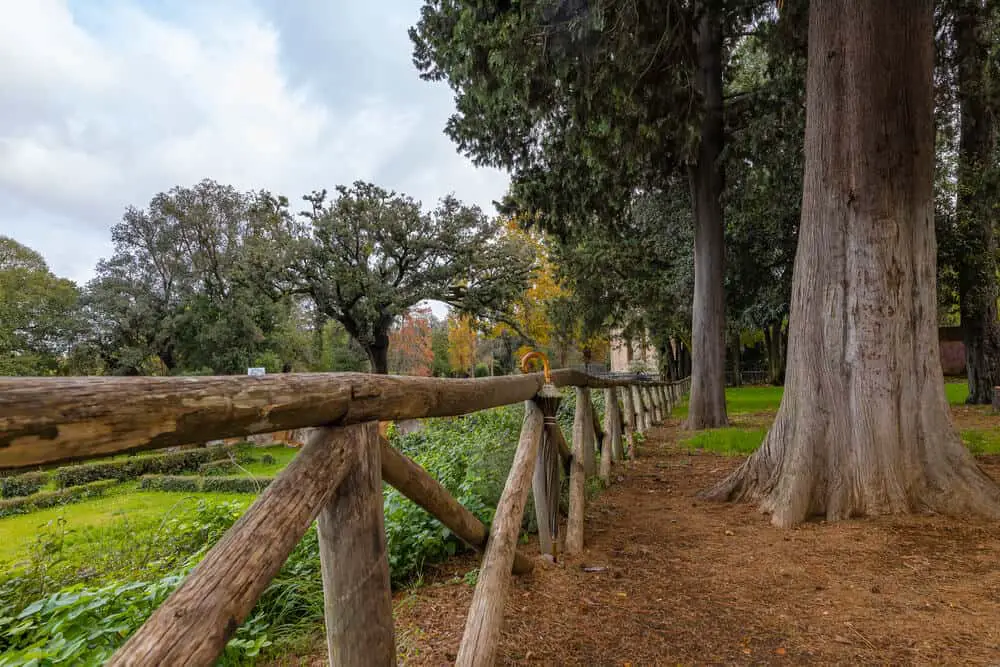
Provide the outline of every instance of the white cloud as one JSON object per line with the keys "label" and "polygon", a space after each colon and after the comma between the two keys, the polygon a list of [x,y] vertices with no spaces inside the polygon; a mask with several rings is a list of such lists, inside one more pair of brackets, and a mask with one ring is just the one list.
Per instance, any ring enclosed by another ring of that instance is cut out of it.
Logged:
{"label": "white cloud", "polygon": [[[0,231],[43,252],[56,272],[82,281],[108,247],[109,229],[127,205],[145,205],[156,192],[210,178],[246,189],[269,188],[294,198],[313,189],[366,178],[405,192],[429,204],[448,191],[485,206],[500,195],[507,180],[497,172],[473,169],[440,132],[450,108],[447,89],[418,82],[409,60],[404,27],[416,14],[386,12],[385,32],[367,22],[368,32],[317,40],[323,51],[297,54],[297,63],[286,57],[297,36],[253,6],[237,0],[186,5],[180,14],[168,15],[122,1],[89,1],[73,9],[61,0],[6,1],[0,29],[0,193]],[[372,53],[391,42],[376,62],[378,86],[329,86],[331,67],[349,74],[368,53],[358,42],[367,39]]]}

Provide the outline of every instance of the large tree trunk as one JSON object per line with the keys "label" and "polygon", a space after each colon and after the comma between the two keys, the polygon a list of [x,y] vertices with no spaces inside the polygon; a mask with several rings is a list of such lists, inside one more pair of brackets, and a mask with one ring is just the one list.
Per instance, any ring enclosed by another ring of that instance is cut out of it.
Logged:
{"label": "large tree trunk", "polygon": [[733,333],[731,353],[732,363],[732,386],[737,387],[742,386],[741,361],[741,337],[739,332]]}
{"label": "large tree trunk", "polygon": [[722,36],[719,13],[701,5],[701,15],[695,35],[698,63],[697,82],[702,96],[703,110],[697,159],[689,172],[695,226],[694,251],[694,285],[692,331],[692,376],[687,427],[693,429],[713,428],[728,425],[725,398],[725,361],[726,357],[724,279],[724,218],[720,199],[724,182],[722,155],[724,144],[722,85]]}
{"label": "large tree trunk", "polygon": [[371,364],[371,372],[377,374],[388,374],[388,357],[389,343],[388,332],[376,335],[376,339],[374,343],[365,344],[364,348]]}
{"label": "large tree trunk", "polygon": [[960,0],[955,7],[954,20],[961,132],[959,141],[957,217],[959,233],[965,252],[956,253],[960,312],[965,344],[970,403],[991,404],[994,386],[1000,384],[1000,324],[997,320],[998,282],[990,187],[995,131],[987,101],[986,74],[989,44],[984,33],[986,17],[980,0]]}
{"label": "large tree trunk", "polygon": [[763,328],[766,349],[768,360],[769,383],[773,385],[780,385],[784,384],[785,366],[785,347],[786,337],[783,331],[782,323],[778,321]]}
{"label": "large tree trunk", "polygon": [[831,521],[862,515],[930,510],[954,515],[974,513],[1000,518],[1000,489],[981,471],[952,428],[944,392],[937,340],[933,172],[934,165],[932,0],[885,0],[881,2],[826,0],[810,4],[805,174],[801,224],[792,295],[786,388],[776,419],[760,449],[706,497],[757,500],[777,526],[790,526],[819,513]]}

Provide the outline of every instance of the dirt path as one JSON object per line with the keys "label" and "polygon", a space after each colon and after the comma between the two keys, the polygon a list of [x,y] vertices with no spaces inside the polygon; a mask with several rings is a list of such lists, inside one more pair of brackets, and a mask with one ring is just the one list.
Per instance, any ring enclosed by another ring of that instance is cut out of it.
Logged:
{"label": "dirt path", "polygon": [[[674,446],[674,426],[652,431],[642,458],[620,471],[621,480],[589,505],[585,554],[558,565],[544,564],[528,577],[516,579],[509,596],[499,664],[622,665],[765,664],[1000,664],[1000,526],[980,521],[958,522],[934,516],[869,519],[830,525],[820,522],[785,531],[774,528],[750,506],[705,504],[693,496],[737,465],[740,459],[687,453]],[[397,639],[405,665],[444,665],[454,660],[473,589],[461,578],[477,565],[472,557],[449,561],[423,586],[397,596]],[[1000,462],[983,461],[989,473],[1000,479]]]}

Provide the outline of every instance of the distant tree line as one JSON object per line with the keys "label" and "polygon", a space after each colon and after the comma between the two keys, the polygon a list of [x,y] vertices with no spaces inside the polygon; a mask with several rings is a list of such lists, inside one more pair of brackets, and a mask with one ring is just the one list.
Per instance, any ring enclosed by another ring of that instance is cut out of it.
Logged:
{"label": "distant tree line", "polygon": [[[9,238],[0,238],[0,373],[7,375],[86,374],[245,374],[247,367],[264,367],[269,371],[362,371],[467,376],[513,372],[517,352],[540,346],[567,363],[581,333],[575,319],[562,317],[554,337],[550,318],[569,294],[557,288],[541,235],[532,235],[447,195],[429,212],[409,197],[362,182],[306,195],[304,211],[294,213],[288,199],[264,191],[248,192],[207,180],[190,187],[177,187],[155,196],[145,208],[129,207],[111,232],[115,252],[97,264],[94,278],[81,288],[52,274],[41,255]],[[449,316],[438,320],[427,306],[429,299],[448,305]]]}

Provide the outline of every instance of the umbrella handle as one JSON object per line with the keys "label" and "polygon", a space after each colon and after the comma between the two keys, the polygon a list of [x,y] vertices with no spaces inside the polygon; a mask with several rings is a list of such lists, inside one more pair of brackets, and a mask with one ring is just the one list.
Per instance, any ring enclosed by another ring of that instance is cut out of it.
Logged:
{"label": "umbrella handle", "polygon": [[529,372],[529,362],[535,359],[541,359],[543,366],[544,380],[546,384],[551,384],[550,366],[547,357],[542,352],[536,351],[532,351],[522,356],[520,365],[522,372],[527,373]]}

